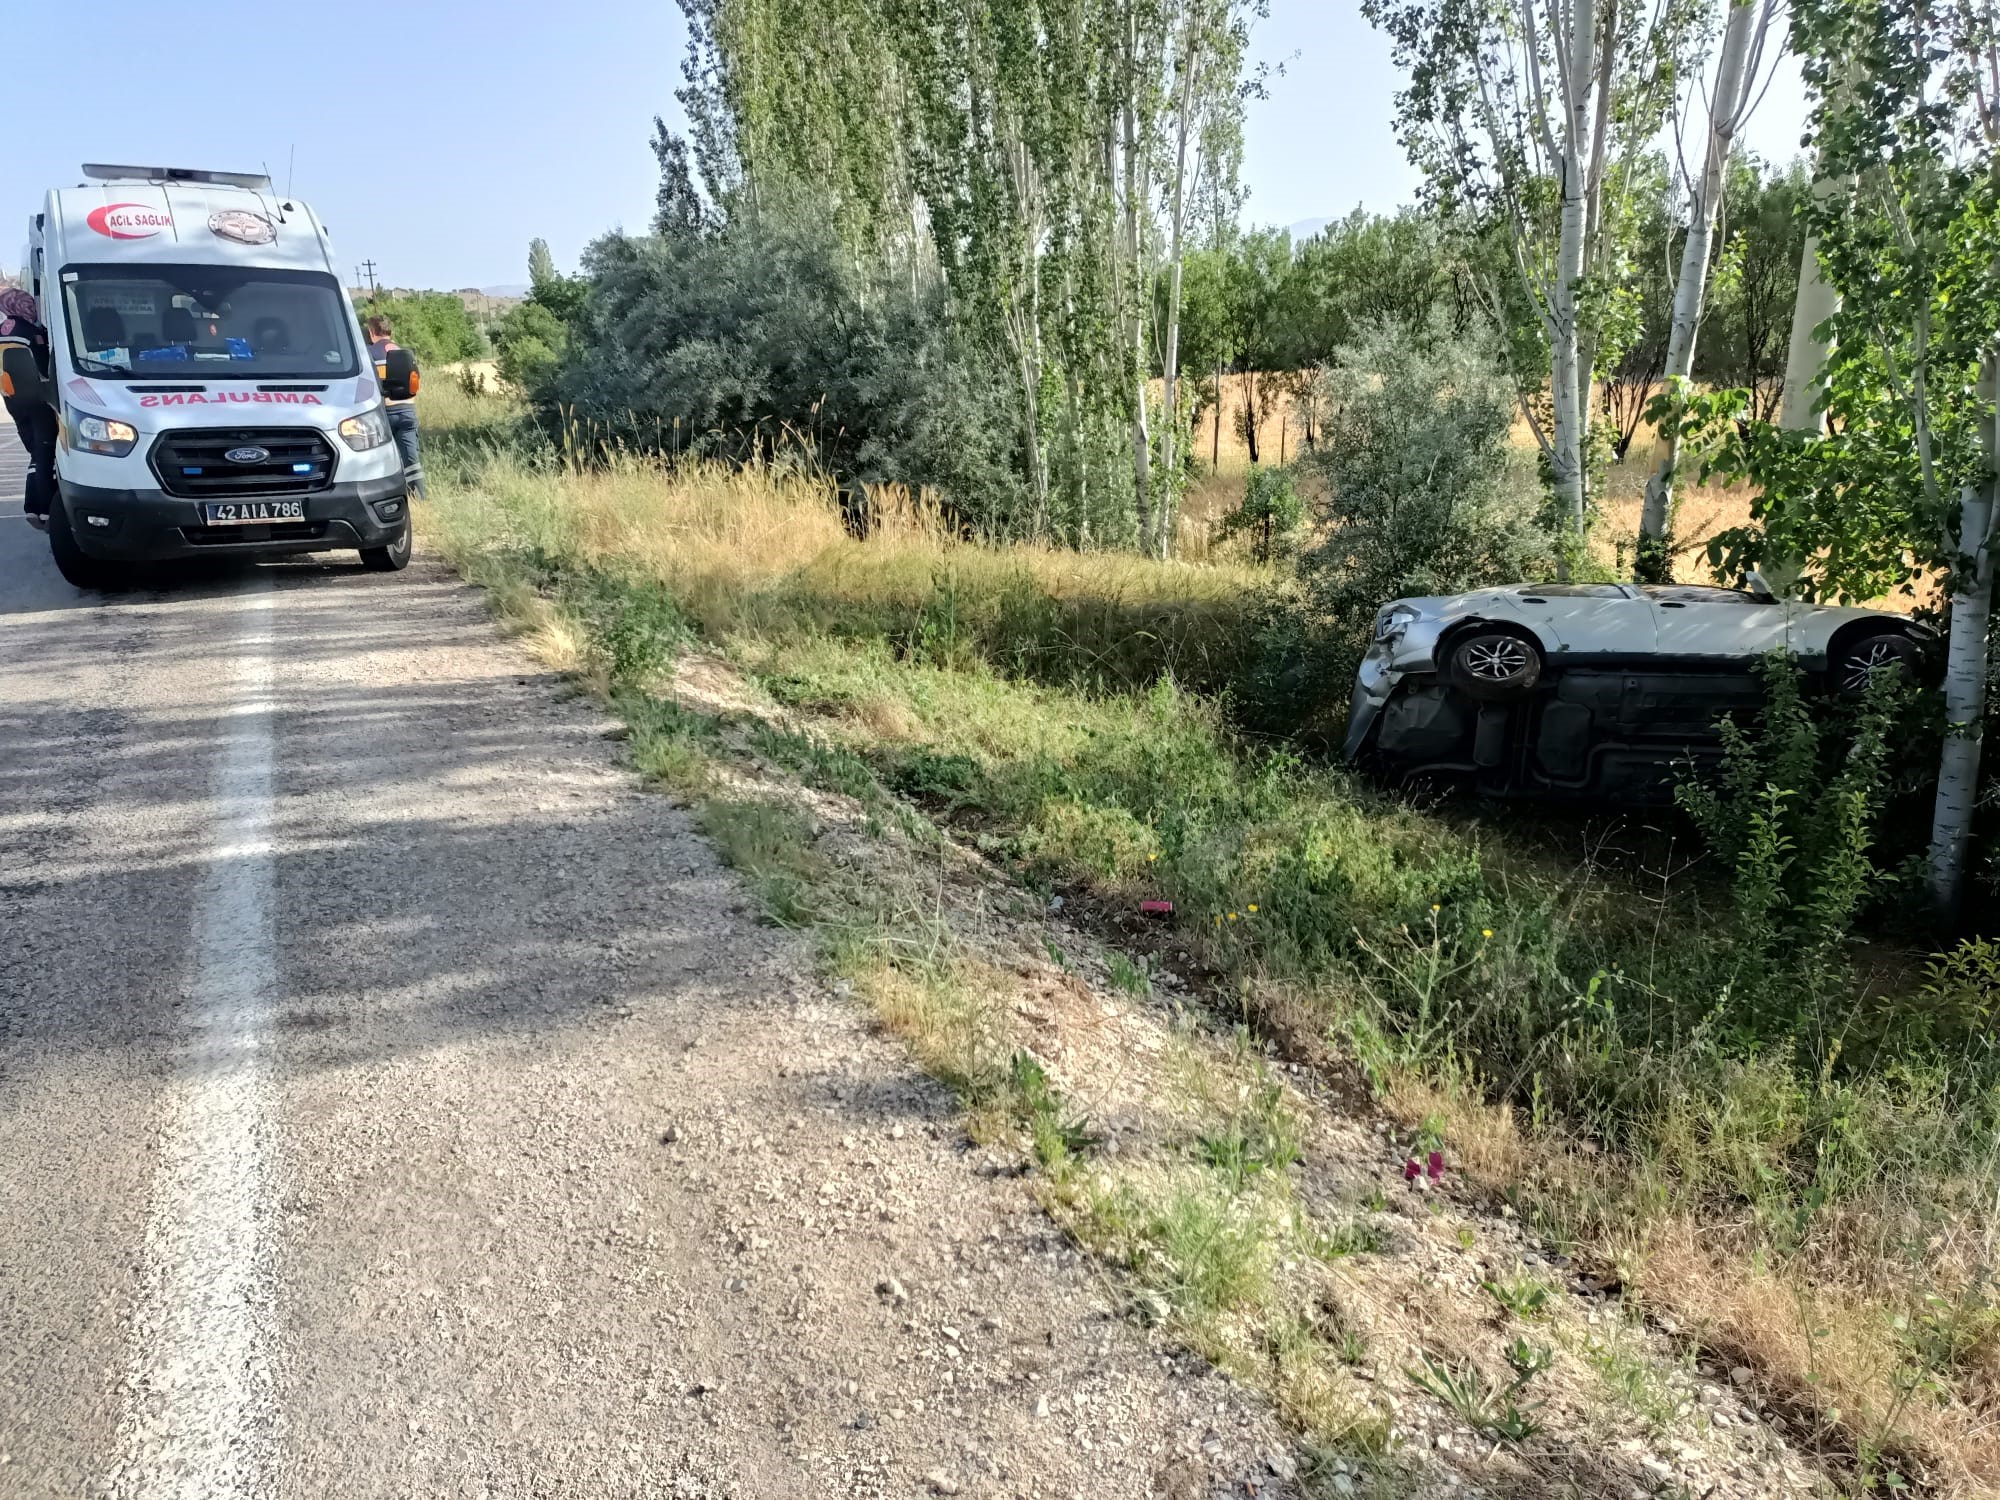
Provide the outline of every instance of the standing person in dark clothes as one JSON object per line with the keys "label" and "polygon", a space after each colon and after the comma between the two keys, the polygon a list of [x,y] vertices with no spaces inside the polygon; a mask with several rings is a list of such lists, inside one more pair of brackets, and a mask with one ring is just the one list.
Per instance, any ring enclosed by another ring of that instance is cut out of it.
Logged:
{"label": "standing person in dark clothes", "polygon": [[[8,395],[3,400],[9,417],[13,420],[30,460],[23,506],[32,524],[43,528],[54,496],[55,450],[59,432],[56,412],[46,401]],[[16,287],[0,291],[0,345],[24,346],[31,350],[44,380],[49,378],[51,364],[48,331],[40,321],[38,305],[32,294]]]}
{"label": "standing person in dark clothes", "polygon": [[[428,498],[421,463],[417,413],[414,395],[399,397],[391,396],[385,387],[386,414],[401,456],[413,495],[419,499]],[[401,347],[394,343],[392,322],[386,315],[378,314],[369,317],[366,324],[371,358],[376,367],[378,379],[386,379],[385,362],[389,353]]]}

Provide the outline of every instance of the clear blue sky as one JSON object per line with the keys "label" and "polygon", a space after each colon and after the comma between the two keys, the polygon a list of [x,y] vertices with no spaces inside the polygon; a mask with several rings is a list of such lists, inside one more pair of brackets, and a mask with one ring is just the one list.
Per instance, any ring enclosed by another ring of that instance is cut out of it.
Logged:
{"label": "clear blue sky", "polygon": [[[650,217],[655,171],[647,141],[655,112],[674,120],[683,31],[675,0],[573,0],[534,6],[451,0],[306,11],[254,0],[168,5],[159,0],[103,0],[81,7],[12,2],[7,27],[10,68],[5,108],[16,138],[0,161],[0,266],[16,263],[25,223],[48,185],[73,181],[83,160],[270,170],[281,186],[295,148],[295,191],[315,203],[348,263],[372,257],[386,283],[446,288],[523,282],[527,240],[541,234],[566,268],[593,236],[618,225],[641,229]],[[1285,70],[1250,114],[1246,168],[1253,220],[1281,224],[1406,202],[1417,185],[1390,128],[1396,79],[1383,44],[1348,0],[1274,0],[1255,53]],[[1792,155],[1802,107],[1795,72],[1787,71],[1750,130],[1752,147],[1771,157]]]}

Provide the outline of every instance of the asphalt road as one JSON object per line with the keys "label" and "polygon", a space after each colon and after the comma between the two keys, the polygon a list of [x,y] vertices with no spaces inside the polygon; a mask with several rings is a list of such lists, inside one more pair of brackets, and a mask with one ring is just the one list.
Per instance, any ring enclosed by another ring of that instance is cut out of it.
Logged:
{"label": "asphalt road", "polygon": [[475,594],[423,557],[404,575],[364,574],[351,557],[175,576],[114,597],[77,594],[19,515],[19,448],[0,437],[0,1328],[0,1498],[163,1499],[900,1495],[963,1473],[966,1494],[1142,1496],[1262,1468],[1271,1428],[1219,1383],[1110,1324],[1104,1289],[1062,1249],[1016,1183],[973,1172],[947,1098],[815,979],[802,943],[755,923],[734,883],[677,811],[635,784],[600,718],[500,637]]}

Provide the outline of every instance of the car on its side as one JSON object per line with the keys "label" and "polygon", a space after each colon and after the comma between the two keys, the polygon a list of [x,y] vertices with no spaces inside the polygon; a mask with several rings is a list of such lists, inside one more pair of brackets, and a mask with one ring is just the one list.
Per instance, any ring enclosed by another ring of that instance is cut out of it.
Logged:
{"label": "car on its side", "polygon": [[1670,796],[1676,765],[1712,761],[1721,751],[1716,725],[1723,714],[1753,712],[1763,697],[1758,663],[1773,652],[1789,653],[1805,672],[1836,692],[1860,692],[1880,670],[1916,673],[1935,632],[1893,612],[1780,600],[1754,573],[1745,588],[1592,583],[1512,584],[1455,595],[1401,599],[1382,606],[1356,680],[1345,742],[1346,757],[1394,776],[1465,784],[1484,792],[1658,800]]}

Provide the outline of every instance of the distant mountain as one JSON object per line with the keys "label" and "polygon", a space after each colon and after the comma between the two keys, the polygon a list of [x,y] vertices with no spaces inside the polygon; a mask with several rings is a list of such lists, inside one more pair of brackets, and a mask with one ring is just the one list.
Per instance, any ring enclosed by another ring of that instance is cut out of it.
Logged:
{"label": "distant mountain", "polygon": [[508,284],[483,287],[478,289],[488,297],[499,298],[522,299],[529,295],[530,288],[527,284]]}
{"label": "distant mountain", "polygon": [[1300,220],[1286,227],[1292,242],[1296,245],[1316,236],[1337,220],[1333,217],[1319,217]]}

